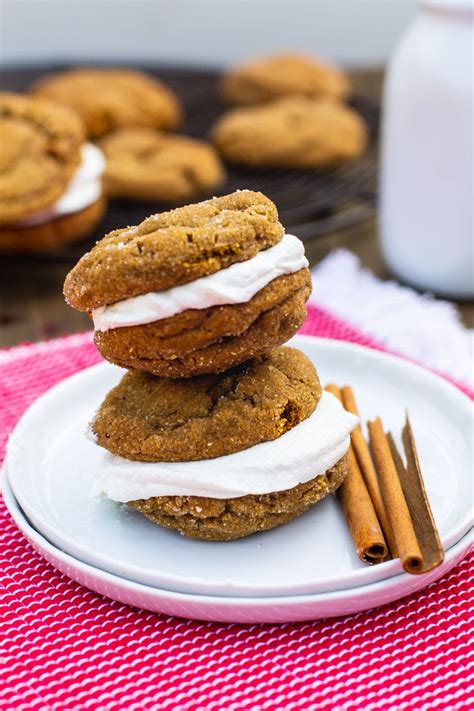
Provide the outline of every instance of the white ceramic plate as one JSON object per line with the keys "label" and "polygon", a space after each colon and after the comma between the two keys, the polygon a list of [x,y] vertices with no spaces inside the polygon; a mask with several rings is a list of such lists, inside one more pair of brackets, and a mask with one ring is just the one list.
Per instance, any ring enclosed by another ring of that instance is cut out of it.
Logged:
{"label": "white ceramic plate", "polygon": [[16,523],[36,550],[55,567],[72,579],[102,595],[126,604],[164,614],[195,619],[223,622],[256,624],[261,623],[282,623],[339,616],[356,613],[391,602],[419,590],[443,576],[465,557],[472,544],[472,536],[470,532],[447,551],[443,565],[424,575],[414,576],[403,573],[386,580],[352,589],[317,594],[274,597],[223,597],[204,595],[195,595],[164,590],[127,580],[79,561],[51,544],[32,527],[18,505],[6,481],[3,493],[7,507]]}
{"label": "white ceramic plate", "polygon": [[[399,575],[402,571],[398,559],[370,568],[359,561],[337,502],[332,496],[288,525],[235,542],[215,543],[189,540],[172,531],[160,528],[125,506],[89,496],[101,450],[84,436],[86,426],[106,393],[119,379],[123,371],[108,364],[99,364],[64,381],[39,399],[22,418],[7,449],[6,469],[15,496],[35,528],[50,541],[79,560],[108,572],[143,584],[173,591],[224,596],[279,596],[350,589]],[[405,409],[409,410],[432,507],[446,549],[459,541],[471,525],[471,408],[469,399],[441,378],[398,358],[343,342],[299,336],[291,342],[303,350],[317,365],[322,382],[332,381],[352,384],[364,419],[380,414],[387,428],[398,434],[403,424]]]}

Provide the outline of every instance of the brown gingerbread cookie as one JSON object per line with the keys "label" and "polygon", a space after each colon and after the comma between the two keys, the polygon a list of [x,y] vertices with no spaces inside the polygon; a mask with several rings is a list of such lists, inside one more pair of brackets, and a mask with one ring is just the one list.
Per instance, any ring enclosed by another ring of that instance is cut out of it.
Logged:
{"label": "brown gingerbread cookie", "polygon": [[225,173],[220,159],[213,146],[202,141],[178,135],[168,135],[149,128],[124,128],[108,135],[99,144],[108,159],[105,177],[106,192],[111,196],[142,200],[157,200],[167,202],[179,202],[213,190],[223,182]]}
{"label": "brown gingerbread cookie", "polygon": [[287,53],[249,61],[230,70],[222,78],[220,88],[224,100],[237,104],[252,104],[263,103],[287,96],[301,95],[311,98],[328,97],[339,99],[345,98],[349,94],[350,86],[348,76],[336,67],[307,55],[295,53]]}
{"label": "brown gingerbread cookie", "polygon": [[228,499],[219,499],[190,496],[183,497],[171,496],[154,497],[143,500],[129,501],[128,505],[140,512],[155,523],[178,531],[187,537],[211,541],[225,541],[237,539],[287,523],[307,510],[327,495],[335,492],[347,475],[347,459],[345,455],[332,467],[324,473],[305,483],[284,491],[260,495],[251,495]]}
{"label": "brown gingerbread cookie", "polygon": [[87,312],[105,304],[109,304],[148,292],[165,290],[194,280],[255,256],[260,250],[277,243],[284,234],[275,205],[261,193],[244,190],[226,196],[152,215],[137,226],[115,230],[98,242],[91,251],[84,255],[66,277],[64,291],[66,299],[72,307]]}
{"label": "brown gingerbread cookie", "polygon": [[[210,301],[198,306],[185,306],[173,309],[166,317],[160,305],[157,315],[137,322],[133,309],[143,310],[143,306],[128,300],[143,295],[152,300],[155,294],[176,304],[186,303],[193,291],[193,282],[249,260],[280,242],[284,233],[274,204],[262,194],[249,191],[239,191],[234,194],[152,216],[137,227],[114,231],[83,257],[66,278],[64,290],[67,301],[76,308],[93,314],[96,326],[96,345],[107,359],[122,366],[151,372],[157,375],[177,378],[224,370],[282,344],[291,337],[303,322],[306,314],[305,305],[311,291],[311,279],[301,243],[293,236],[291,249],[296,251],[288,271],[278,271],[280,257],[272,257],[278,263],[268,266],[260,267],[258,287],[242,298],[212,300],[215,294],[225,292],[229,276],[223,273],[218,289],[200,283],[195,287],[200,295],[196,303],[210,296]],[[255,283],[253,262],[248,273],[237,280],[237,293]],[[117,322],[113,320],[114,308],[107,310],[108,305],[124,306],[133,319]],[[188,293],[183,303],[183,295],[167,292],[189,283]],[[104,314],[111,312],[113,321],[103,326]]]}
{"label": "brown gingerbread cookie", "polygon": [[64,192],[81,159],[80,149],[84,139],[84,130],[80,119],[68,109],[51,102],[10,93],[0,93],[0,225],[11,225],[15,222],[47,208]]}
{"label": "brown gingerbread cookie", "polygon": [[88,235],[102,218],[106,208],[106,201],[103,196],[79,211],[55,217],[49,221],[37,224],[25,225],[17,224],[16,226],[0,225],[0,250],[5,252],[26,253],[38,253],[54,250]]}
{"label": "brown gingerbread cookie", "polygon": [[293,348],[283,347],[224,372],[180,380],[172,380],[134,371],[127,372],[118,385],[108,393],[91,425],[91,429],[99,445],[119,456],[138,461],[191,461],[214,458],[237,452],[262,442],[275,439],[310,415],[314,410],[322,394],[320,383],[313,365],[303,353]]}
{"label": "brown gingerbread cookie", "polygon": [[217,122],[212,131],[212,139],[224,158],[230,162],[257,167],[288,167],[304,169],[324,169],[337,167],[360,156],[365,150],[367,143],[367,130],[363,120],[353,109],[328,99],[311,99],[303,97],[291,97],[260,106],[234,109],[223,115]]}
{"label": "brown gingerbread cookie", "polygon": [[72,108],[82,117],[90,137],[97,138],[118,128],[129,126],[137,126],[157,128],[166,130],[176,128],[182,121],[182,109],[176,96],[161,82],[153,77],[142,72],[123,69],[114,69],[84,68],[66,71],[44,77],[30,89],[34,95],[49,98]]}

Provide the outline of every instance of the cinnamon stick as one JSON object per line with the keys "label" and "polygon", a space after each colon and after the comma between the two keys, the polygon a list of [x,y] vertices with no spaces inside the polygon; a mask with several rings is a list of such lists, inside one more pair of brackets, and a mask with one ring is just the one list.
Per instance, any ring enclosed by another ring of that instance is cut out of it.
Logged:
{"label": "cinnamon stick", "polygon": [[380,417],[368,423],[370,443],[381,484],[381,489],[403,569],[409,573],[415,574],[423,572],[423,560],[408,507],[386,435]]}
{"label": "cinnamon stick", "polygon": [[409,510],[415,532],[422,554],[422,566],[418,572],[425,573],[440,565],[444,559],[444,552],[425,489],[412,429],[407,414],[405,425],[402,431],[402,438],[408,466],[404,465],[391,434],[388,433],[387,438]]}
{"label": "cinnamon stick", "polygon": [[[351,444],[348,451],[348,475],[337,491],[359,559],[365,562],[373,564],[379,563],[386,559],[388,552],[387,546],[373,505]],[[324,388],[342,402],[342,395],[338,386],[331,384]]]}
{"label": "cinnamon stick", "polygon": [[[375,468],[372,461],[368,446],[362,432],[360,424],[351,432],[351,442],[355,452],[358,462],[361,471],[378,518],[381,527],[392,557],[396,558],[398,554],[395,539],[382,496]],[[342,389],[342,399],[345,409],[355,415],[359,416],[358,410],[353,392],[351,386],[345,385]]]}

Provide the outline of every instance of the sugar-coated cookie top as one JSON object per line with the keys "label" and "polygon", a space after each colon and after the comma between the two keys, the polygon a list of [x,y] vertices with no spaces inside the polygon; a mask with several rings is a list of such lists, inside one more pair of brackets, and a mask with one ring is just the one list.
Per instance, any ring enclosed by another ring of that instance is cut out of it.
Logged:
{"label": "sugar-coated cookie top", "polygon": [[314,366],[302,352],[288,347],[281,347],[222,373],[174,381],[130,370],[104,400],[91,426],[98,443],[113,453],[129,459],[141,461],[191,461],[214,458],[242,450],[264,441],[276,439],[311,414],[321,398],[322,390]]}
{"label": "sugar-coated cookie top", "polygon": [[261,193],[246,190],[154,215],[146,219],[138,226],[115,230],[100,240],[92,250],[84,255],[67,276],[64,285],[64,294],[68,303],[78,310],[85,311],[153,291],[161,291],[193,280],[255,256],[259,251],[277,243],[284,233],[275,204]]}
{"label": "sugar-coated cookie top", "polygon": [[104,69],[86,68],[66,71],[44,77],[32,87],[32,92],[36,95],[52,99],[71,107],[81,115],[85,123],[89,136],[95,138],[103,135],[119,127],[130,126],[145,126],[166,129],[176,128],[182,121],[182,109],[175,95],[161,82],[153,77],[142,72],[122,69]]}
{"label": "sugar-coated cookie top", "polygon": [[80,150],[84,140],[84,128],[78,116],[68,109],[49,101],[31,98],[11,93],[0,93],[0,224],[8,224],[48,207],[61,196],[80,162]]}

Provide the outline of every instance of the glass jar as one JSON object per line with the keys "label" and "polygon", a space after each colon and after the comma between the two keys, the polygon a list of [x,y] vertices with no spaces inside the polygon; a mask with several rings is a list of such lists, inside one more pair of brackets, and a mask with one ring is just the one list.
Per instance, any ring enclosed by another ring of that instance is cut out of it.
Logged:
{"label": "glass jar", "polygon": [[418,16],[401,38],[389,64],[385,85],[382,142],[380,225],[382,251],[388,266],[401,279],[422,289],[461,299],[474,297],[473,173],[473,33],[474,5],[472,0],[426,0],[420,3]]}

